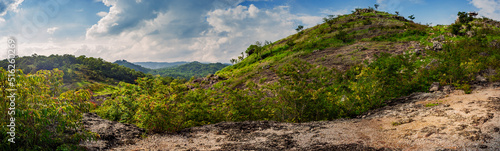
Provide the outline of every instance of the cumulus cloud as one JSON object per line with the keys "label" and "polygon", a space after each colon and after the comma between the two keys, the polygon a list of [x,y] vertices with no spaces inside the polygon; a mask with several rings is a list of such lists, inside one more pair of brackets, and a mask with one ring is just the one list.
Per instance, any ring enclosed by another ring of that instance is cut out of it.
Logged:
{"label": "cumulus cloud", "polygon": [[497,20],[500,20],[500,0],[470,0],[470,3],[480,10],[478,11],[479,15],[483,16]]}
{"label": "cumulus cloud", "polygon": [[52,27],[47,29],[47,33],[52,34],[58,29],[60,28],[57,27]]}
{"label": "cumulus cloud", "polygon": [[2,16],[6,15],[7,11],[11,11],[16,12],[18,11],[18,6],[25,0],[1,0],[0,3],[0,17],[4,17]]}
{"label": "cumulus cloud", "polygon": [[95,14],[101,17],[103,17],[107,15],[109,13],[102,11],[101,12],[97,12],[99,13]]}
{"label": "cumulus cloud", "polygon": [[[242,1],[224,0],[216,0],[196,1],[176,0],[165,2],[139,1],[133,0],[123,1],[103,0],[104,4],[110,7],[109,12],[97,23],[87,30],[86,35],[85,46],[81,46],[76,49],[75,54],[82,55],[103,57],[108,60],[127,59],[131,61],[189,61],[226,62],[243,51],[253,42],[268,40],[274,41],[295,33],[295,28],[299,23],[308,26],[313,26],[322,21],[320,16],[297,15],[291,14],[287,6],[279,6],[269,9],[261,9],[253,5],[247,6],[238,5]],[[139,7],[144,9],[135,10]]]}

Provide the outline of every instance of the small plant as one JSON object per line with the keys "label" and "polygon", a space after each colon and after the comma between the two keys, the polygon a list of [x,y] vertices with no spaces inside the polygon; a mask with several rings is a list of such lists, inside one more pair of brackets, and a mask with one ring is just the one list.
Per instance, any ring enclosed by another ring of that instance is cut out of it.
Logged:
{"label": "small plant", "polygon": [[398,126],[402,124],[399,122],[392,122],[393,127],[394,126]]}
{"label": "small plant", "polygon": [[438,103],[429,103],[424,106],[426,107],[431,107],[439,105]]}

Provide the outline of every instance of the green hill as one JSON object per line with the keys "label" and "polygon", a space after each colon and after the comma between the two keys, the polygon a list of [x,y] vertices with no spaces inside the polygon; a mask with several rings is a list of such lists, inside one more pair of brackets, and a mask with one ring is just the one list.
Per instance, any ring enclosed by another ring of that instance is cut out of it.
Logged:
{"label": "green hill", "polygon": [[154,75],[158,74],[162,76],[167,77],[179,78],[188,79],[194,76],[195,77],[204,77],[210,74],[214,74],[216,72],[222,69],[228,65],[220,63],[210,63],[206,64],[195,61],[195,62],[188,63],[173,67],[169,67],[153,70],[152,70],[148,73],[150,73]]}
{"label": "green hill", "polygon": [[[76,57],[72,55],[51,55],[49,56],[35,55],[18,58],[16,58],[16,69],[22,69],[25,74],[31,73],[33,74],[40,70],[52,70],[56,68],[63,71],[64,75],[63,78],[65,84],[69,84],[83,82],[90,80],[98,82],[111,83],[115,83],[122,81],[129,83],[133,83],[137,78],[147,76],[143,73],[132,69],[108,62],[100,58],[87,57],[83,56]],[[7,69],[9,62],[3,59],[0,63],[0,67]]]}
{"label": "green hill", "polygon": [[136,65],[138,64],[131,63],[125,60],[118,60],[113,63],[124,66],[135,70],[138,71],[145,73],[147,73],[151,71],[152,70],[147,68],[140,66],[142,65]]}
{"label": "green hill", "polygon": [[[137,87],[148,86],[148,91],[123,91],[118,94],[133,94],[141,97],[134,99],[135,103],[143,104],[158,103],[167,105],[154,107],[124,108],[114,99],[109,100],[97,111],[102,117],[136,124],[151,131],[171,131],[193,126],[215,123],[223,121],[268,120],[291,122],[302,122],[354,117],[372,109],[384,106],[385,101],[417,92],[426,92],[434,81],[470,93],[472,85],[479,82],[476,78],[492,82],[500,80],[500,74],[495,73],[500,70],[500,22],[485,18],[474,18],[465,13],[459,13],[460,20],[451,25],[430,26],[418,24],[401,16],[369,9],[355,9],[352,14],[326,17],[323,23],[274,42],[257,43],[248,47],[245,55],[231,60],[236,65],[228,66],[211,76],[185,83],[174,82],[169,85],[156,84],[155,79],[139,80]],[[123,111],[110,113],[114,108],[121,108]],[[159,98],[154,94],[168,94]],[[131,118],[130,112],[140,119]]]}

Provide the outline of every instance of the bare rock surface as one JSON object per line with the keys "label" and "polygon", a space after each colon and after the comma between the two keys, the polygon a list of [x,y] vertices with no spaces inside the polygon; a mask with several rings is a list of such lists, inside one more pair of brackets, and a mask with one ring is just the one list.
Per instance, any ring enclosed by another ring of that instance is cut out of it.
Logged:
{"label": "bare rock surface", "polygon": [[80,142],[80,145],[85,147],[89,150],[100,150],[109,149],[116,146],[120,145],[129,144],[133,144],[141,138],[140,136],[145,132],[144,129],[138,128],[137,126],[129,124],[124,124],[119,122],[111,121],[100,118],[97,114],[93,113],[84,113],[83,116],[82,122],[85,128],[90,131],[98,134],[98,140]]}
{"label": "bare rock surface", "polygon": [[471,94],[466,94],[460,90],[453,90],[449,93],[440,92],[426,93],[418,93],[388,101],[385,107],[370,111],[354,119],[342,119],[331,121],[324,121],[301,123],[286,123],[267,121],[225,122],[197,127],[188,128],[172,134],[154,134],[133,143],[112,146],[110,150],[364,150],[481,150],[500,150],[500,87],[492,86],[474,90]]}

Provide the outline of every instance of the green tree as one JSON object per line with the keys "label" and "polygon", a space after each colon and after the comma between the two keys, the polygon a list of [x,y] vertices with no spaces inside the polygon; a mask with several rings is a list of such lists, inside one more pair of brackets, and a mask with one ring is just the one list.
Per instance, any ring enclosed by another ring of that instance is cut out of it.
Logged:
{"label": "green tree", "polygon": [[413,14],[407,17],[413,21],[415,18]]}
{"label": "green tree", "polygon": [[305,27],[302,25],[298,25],[298,27],[296,29],[297,32],[299,32]]}
{"label": "green tree", "polygon": [[377,10],[379,6],[379,4],[374,4],[374,6]]}

